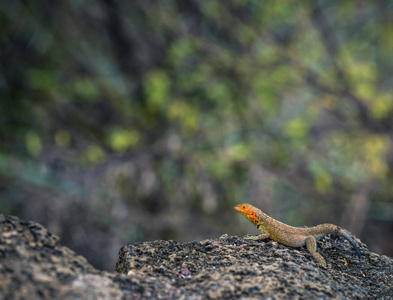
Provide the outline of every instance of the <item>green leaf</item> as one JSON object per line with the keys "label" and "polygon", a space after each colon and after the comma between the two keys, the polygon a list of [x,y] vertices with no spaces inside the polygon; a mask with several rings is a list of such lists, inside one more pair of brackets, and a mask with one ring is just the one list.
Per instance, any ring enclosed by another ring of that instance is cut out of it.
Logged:
{"label": "green leaf", "polygon": [[284,132],[288,137],[296,139],[299,138],[305,138],[308,133],[309,126],[305,120],[299,117],[297,117],[287,122],[284,128]]}
{"label": "green leaf", "polygon": [[158,111],[162,109],[166,103],[169,98],[171,83],[169,77],[165,71],[159,69],[155,69],[147,73],[144,79],[144,90],[148,107],[152,111]]}
{"label": "green leaf", "polygon": [[242,143],[239,143],[232,146],[228,149],[228,154],[230,159],[235,162],[238,162],[246,160],[250,155],[250,149],[246,144]]}
{"label": "green leaf", "polygon": [[54,137],[56,145],[59,147],[64,148],[68,147],[70,143],[71,139],[71,137],[68,131],[64,130],[60,130],[56,132]]}
{"label": "green leaf", "polygon": [[104,151],[100,146],[96,145],[91,145],[86,149],[85,156],[85,157],[88,163],[90,163],[94,164],[103,162],[105,159],[106,155]]}
{"label": "green leaf", "polygon": [[35,157],[35,156],[39,155],[42,149],[42,144],[40,136],[35,132],[33,131],[29,131],[25,136],[25,144],[27,151],[30,155]]}
{"label": "green leaf", "polygon": [[82,97],[83,99],[90,100],[95,100],[98,98],[99,94],[99,90],[97,85],[93,80],[86,78],[78,78],[75,83],[74,86],[74,91],[76,95]]}
{"label": "green leaf", "polygon": [[116,128],[110,132],[109,139],[109,143],[112,149],[118,152],[124,152],[134,146],[137,145],[140,139],[140,135],[138,131],[134,129],[126,129]]}

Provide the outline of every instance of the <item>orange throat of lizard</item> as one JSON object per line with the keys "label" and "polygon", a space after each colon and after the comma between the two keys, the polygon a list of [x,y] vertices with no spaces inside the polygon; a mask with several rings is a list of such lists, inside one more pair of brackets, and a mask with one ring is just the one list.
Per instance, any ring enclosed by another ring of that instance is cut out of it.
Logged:
{"label": "orange throat of lizard", "polygon": [[259,221],[253,208],[248,204],[241,204],[234,207],[235,210],[241,213],[246,217],[252,222],[256,225],[260,222]]}

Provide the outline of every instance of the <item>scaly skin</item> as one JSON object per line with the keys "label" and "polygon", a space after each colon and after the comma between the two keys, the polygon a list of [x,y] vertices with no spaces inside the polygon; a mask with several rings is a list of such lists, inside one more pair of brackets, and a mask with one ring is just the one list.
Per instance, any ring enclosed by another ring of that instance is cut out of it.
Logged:
{"label": "scaly skin", "polygon": [[360,263],[361,261],[361,254],[354,240],[349,236],[347,232],[342,229],[338,226],[331,224],[323,224],[312,227],[295,227],[287,225],[270,217],[257,208],[249,204],[241,204],[234,207],[234,209],[246,216],[257,228],[260,234],[256,236],[246,237],[246,239],[254,239],[256,240],[269,238],[282,244],[293,247],[300,247],[305,245],[311,254],[321,267],[326,267],[326,261],[320,254],[316,252],[316,240],[328,234],[332,234],[341,236],[348,240],[357,252]]}

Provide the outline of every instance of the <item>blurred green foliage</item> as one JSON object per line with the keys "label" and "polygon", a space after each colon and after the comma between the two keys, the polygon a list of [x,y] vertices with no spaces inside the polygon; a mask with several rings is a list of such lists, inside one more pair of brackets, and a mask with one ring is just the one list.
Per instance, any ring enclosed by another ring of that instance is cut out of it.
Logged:
{"label": "blurred green foliage", "polygon": [[[392,135],[393,123],[393,21],[393,3],[386,1],[259,1],[253,0],[155,1],[151,0],[127,2],[114,0],[90,1],[72,0],[65,2],[41,1],[3,1],[0,5],[2,32],[0,39],[0,180],[0,210],[36,219],[52,226],[74,247],[92,252],[111,236],[114,245],[145,238],[197,238],[225,232],[239,232],[231,208],[236,202],[252,202],[281,219],[307,224],[329,219],[365,236],[367,219],[393,219],[392,197],[393,175]],[[363,223],[350,223],[355,210]],[[359,193],[366,195],[368,206],[356,198]],[[88,246],[82,241],[85,236],[91,236]],[[100,264],[100,258],[91,256],[95,263]],[[73,236],[72,230],[86,233]]]}

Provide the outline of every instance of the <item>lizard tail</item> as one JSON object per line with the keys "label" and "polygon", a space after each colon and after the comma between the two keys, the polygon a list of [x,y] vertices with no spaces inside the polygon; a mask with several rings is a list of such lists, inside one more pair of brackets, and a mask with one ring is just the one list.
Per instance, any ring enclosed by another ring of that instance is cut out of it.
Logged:
{"label": "lizard tail", "polygon": [[353,246],[357,253],[359,260],[360,263],[361,261],[361,254],[358,247],[356,243],[350,236],[346,231],[340,228],[339,227],[337,234],[343,237],[348,240],[351,245]]}

